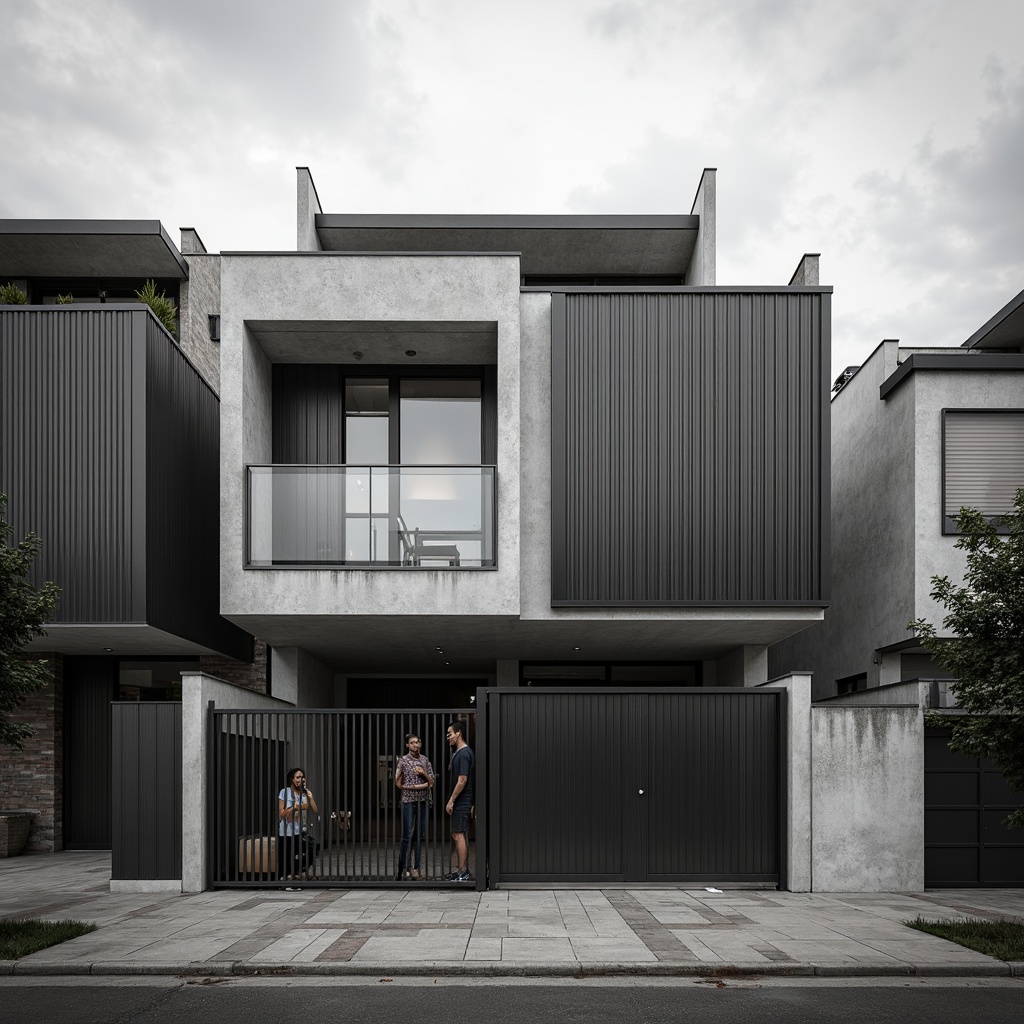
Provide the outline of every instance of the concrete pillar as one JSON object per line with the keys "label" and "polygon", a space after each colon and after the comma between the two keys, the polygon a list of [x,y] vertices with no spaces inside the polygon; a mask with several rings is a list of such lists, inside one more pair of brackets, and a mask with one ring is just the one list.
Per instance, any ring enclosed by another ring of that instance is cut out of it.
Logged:
{"label": "concrete pillar", "polygon": [[783,884],[787,890],[798,892],[810,891],[812,887],[811,855],[812,797],[811,673],[792,673],[763,684],[774,688],[784,688],[788,691],[786,705],[786,764],[788,773],[786,783],[786,832],[783,845],[786,861],[783,874]]}
{"label": "concrete pillar", "polygon": [[803,256],[788,284],[792,287],[809,286],[819,286],[819,269],[820,253],[810,253]]}
{"label": "concrete pillar", "polygon": [[331,708],[335,706],[335,672],[301,647],[274,647],[272,649],[272,675],[274,696],[298,707],[319,708]]}
{"label": "concrete pillar", "polygon": [[207,827],[209,783],[208,720],[210,702],[225,708],[258,709],[284,709],[287,705],[279,700],[201,673],[182,673],[182,874],[180,887],[182,892],[201,892],[207,888],[206,831]]}
{"label": "concrete pillar", "polygon": [[705,168],[690,213],[701,218],[692,258],[684,281],[685,285],[706,286],[714,286],[716,282],[716,168]]}
{"label": "concrete pillar", "polygon": [[315,226],[315,216],[322,212],[315,186],[309,169],[305,167],[297,167],[297,243],[296,248],[298,252],[315,252],[321,249]]}
{"label": "concrete pillar", "polygon": [[520,683],[520,673],[519,662],[516,660],[498,660],[496,666],[496,685],[501,688],[519,687]]}

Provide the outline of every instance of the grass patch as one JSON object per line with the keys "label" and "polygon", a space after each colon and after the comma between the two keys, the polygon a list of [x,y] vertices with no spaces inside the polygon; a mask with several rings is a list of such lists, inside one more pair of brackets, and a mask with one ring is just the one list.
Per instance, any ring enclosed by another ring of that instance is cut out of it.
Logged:
{"label": "grass patch", "polygon": [[95,930],[96,924],[73,921],[48,922],[37,919],[0,920],[0,960],[14,960]]}
{"label": "grass patch", "polygon": [[915,920],[904,922],[910,927],[942,938],[990,956],[1006,961],[1024,961],[1024,921],[1017,919],[1008,919],[993,921],[975,919],[961,920],[949,919],[930,921],[918,916]]}

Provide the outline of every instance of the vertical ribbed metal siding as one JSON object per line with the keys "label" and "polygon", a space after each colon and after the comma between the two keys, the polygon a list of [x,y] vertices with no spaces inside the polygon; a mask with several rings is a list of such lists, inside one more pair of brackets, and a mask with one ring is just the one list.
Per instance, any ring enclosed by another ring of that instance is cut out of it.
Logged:
{"label": "vertical ribbed metal siding", "polygon": [[336,365],[305,365],[275,364],[272,369],[273,411],[273,462],[278,463],[317,464],[344,464],[343,430],[344,426],[344,368]]}
{"label": "vertical ribbed metal siding", "polygon": [[128,703],[115,702],[111,707],[112,737],[112,879],[179,879],[181,874],[182,816],[182,705],[176,702]]}
{"label": "vertical ribbed metal siding", "polygon": [[529,690],[488,692],[488,718],[495,723],[490,737],[492,765],[496,763],[489,817],[492,824],[491,882],[538,881],[780,881],[780,693],[774,690],[736,690],[660,691]]}
{"label": "vertical ribbed metal siding", "polygon": [[66,657],[64,663],[64,792],[63,796],[64,846],[68,849],[111,849],[111,742],[110,707],[117,694],[117,661],[108,657]]}
{"label": "vertical ribbed metal siding", "polygon": [[492,807],[498,812],[498,845],[501,878],[620,880],[625,880],[624,843],[625,828],[623,797],[622,725],[626,711],[626,696],[616,693],[584,694],[526,691],[515,694],[491,694],[491,700],[500,699],[500,734],[492,739],[492,760],[497,757],[497,797]]}
{"label": "vertical ribbed metal siding", "polygon": [[152,317],[146,317],[146,483],[147,611],[150,624],[238,658],[252,659],[252,637],[219,616],[219,401],[212,389]]}
{"label": "vertical ribbed metal siding", "polygon": [[554,603],[722,603],[813,602],[822,600],[823,479],[822,406],[826,393],[822,295],[815,293],[687,293],[679,294],[570,294],[553,306],[553,318],[564,314],[564,324],[554,323],[552,380],[553,598]]}
{"label": "vertical ribbed metal siding", "polygon": [[135,479],[133,464],[133,416],[145,395],[133,393],[132,380],[142,350],[131,345],[142,316],[129,311],[27,310],[0,310],[0,490],[9,496],[8,513],[18,538],[32,530],[43,538],[43,548],[33,567],[33,580],[53,579],[63,590],[54,619],[58,622],[122,622],[142,619],[144,597],[132,575],[136,527],[133,492],[142,482]]}

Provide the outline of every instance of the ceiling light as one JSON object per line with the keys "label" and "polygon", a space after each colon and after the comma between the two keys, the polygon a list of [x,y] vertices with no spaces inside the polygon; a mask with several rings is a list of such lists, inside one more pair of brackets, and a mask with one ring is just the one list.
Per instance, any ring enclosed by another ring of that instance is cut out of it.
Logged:
{"label": "ceiling light", "polygon": [[353,351],[352,356],[357,360],[361,360],[363,357],[363,352],[359,351]]}
{"label": "ceiling light", "polygon": [[415,350],[410,349],[405,351],[405,354],[409,357],[413,357],[417,354],[416,350]]}
{"label": "ceiling light", "polygon": [[114,649],[110,647],[106,647],[102,649],[106,652],[112,652],[113,650]]}

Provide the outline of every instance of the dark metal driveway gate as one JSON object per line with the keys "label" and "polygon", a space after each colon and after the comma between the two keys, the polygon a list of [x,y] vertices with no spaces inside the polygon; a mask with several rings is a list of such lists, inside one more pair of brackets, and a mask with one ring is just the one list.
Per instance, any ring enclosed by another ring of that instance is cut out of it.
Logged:
{"label": "dark metal driveway gate", "polygon": [[783,773],[780,761],[784,690],[702,688],[648,691],[522,689],[487,691],[487,795],[489,884],[520,882],[753,882],[779,884],[784,869],[780,857]]}
{"label": "dark metal driveway gate", "polygon": [[[450,833],[444,807],[452,786],[449,771],[450,752],[445,739],[447,725],[461,715],[468,721],[471,743],[476,729],[473,711],[456,709],[402,712],[362,710],[310,710],[254,711],[211,709],[208,742],[212,797],[206,839],[212,886],[369,885],[395,884],[402,833],[401,793],[393,785],[397,761],[405,752],[405,735],[415,733],[423,740],[423,755],[431,761],[436,780],[426,814],[419,873],[424,882],[439,881],[450,871]],[[302,767],[320,813],[304,817],[307,840],[301,844],[301,877],[293,878],[278,840],[278,793],[286,786],[289,769]],[[470,830],[470,869],[475,869],[475,834]]]}

